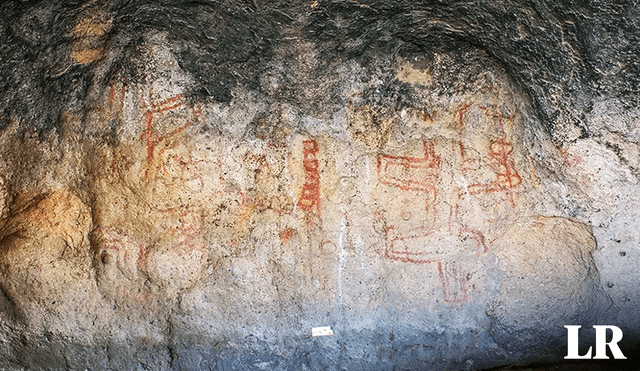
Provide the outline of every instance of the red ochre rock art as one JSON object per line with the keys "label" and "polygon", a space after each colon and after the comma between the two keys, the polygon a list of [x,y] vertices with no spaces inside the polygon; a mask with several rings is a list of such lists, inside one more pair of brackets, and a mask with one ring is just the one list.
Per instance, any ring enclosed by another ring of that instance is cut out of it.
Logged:
{"label": "red ochre rock art", "polygon": [[[195,170],[198,164],[187,152],[174,150],[184,142],[181,136],[184,130],[199,120],[204,123],[204,118],[201,108],[197,103],[190,107],[183,95],[177,95],[155,103],[153,97],[153,90],[150,86],[147,103],[143,96],[140,101],[143,107],[145,128],[141,139],[146,142],[146,164],[144,170],[143,181],[147,183],[152,179],[156,178],[169,179],[178,178],[183,181],[190,178],[197,178],[198,176]],[[163,130],[156,128],[154,124],[156,117],[172,111],[186,111],[187,117],[186,122],[168,127]],[[202,179],[200,177],[200,186],[204,186]]]}
{"label": "red ochre rock art", "polygon": [[304,140],[303,145],[303,165],[305,180],[298,202],[298,207],[305,212],[308,216],[313,215],[318,218],[321,218],[321,206],[320,183],[319,162],[317,157],[318,155],[318,143],[314,140]]}
{"label": "red ochre rock art", "polygon": [[[305,227],[299,230],[305,238],[309,238],[309,246],[313,245],[312,251],[321,252],[334,252],[338,250],[335,242],[328,238],[325,222],[323,218],[323,202],[326,202],[326,196],[322,195],[322,184],[320,164],[320,151],[318,143],[315,139],[306,139],[302,141],[302,173],[304,177],[304,181],[296,205],[298,209],[302,211]],[[293,174],[300,174],[298,165],[292,164],[296,168]]]}
{"label": "red ochre rock art", "polygon": [[[465,231],[473,233],[480,237],[488,232],[486,225],[493,229],[492,237],[496,236],[498,232],[496,223],[513,217],[516,209],[517,198],[521,193],[522,178],[516,169],[514,158],[514,149],[511,138],[514,125],[514,118],[510,115],[506,121],[503,114],[491,112],[495,109],[484,106],[473,106],[465,105],[463,109],[458,111],[456,125],[458,132],[458,143],[454,146],[459,152],[461,165],[459,169],[459,177],[465,180],[465,184],[455,186],[452,195],[450,214],[450,222],[466,224]],[[464,116],[473,109],[478,110],[487,121],[479,133],[474,135],[476,142],[478,137],[486,139],[472,147],[465,142],[470,140],[468,136]],[[481,218],[474,217],[465,219],[460,214],[460,208],[478,207],[480,204],[483,210]],[[532,183],[538,184],[532,165]],[[469,153],[477,153],[470,157]],[[484,232],[480,233],[481,228]]]}
{"label": "red ochre rock art", "polygon": [[[496,176],[495,180],[484,183],[475,183],[468,185],[467,190],[469,195],[487,194],[497,192],[504,193],[510,205],[515,207],[513,191],[519,187],[522,182],[522,179],[515,168],[513,156],[513,145],[507,138],[503,124],[503,115],[490,115],[486,107],[481,106],[477,108],[482,110],[486,116],[496,120],[500,133],[498,138],[493,140],[490,145],[486,159]],[[464,128],[461,120],[460,131]],[[509,123],[513,126],[512,118]],[[469,170],[463,169],[464,174]]]}
{"label": "red ochre rock art", "polygon": [[[450,238],[449,231],[443,233],[439,230],[436,209],[439,176],[442,165],[442,157],[436,154],[434,143],[423,141],[424,157],[399,156],[382,154],[377,159],[379,183],[391,188],[392,197],[406,198],[409,204],[417,198],[424,197],[424,210],[394,205],[401,210],[394,211],[392,206],[391,213],[400,212],[400,218],[394,218],[400,223],[407,222],[404,228],[392,224],[385,227],[385,257],[391,260],[417,264],[435,264],[442,287],[442,291],[445,302],[452,303],[460,303],[468,300],[468,290],[466,282],[466,272],[456,264],[452,257],[463,241]],[[479,243],[469,249],[482,253],[486,249]],[[411,225],[411,217],[423,219],[419,225]],[[421,215],[412,215],[411,210],[416,213]]]}
{"label": "red ochre rock art", "polygon": [[379,181],[383,184],[398,188],[404,191],[416,191],[425,193],[425,212],[431,217],[428,217],[429,221],[434,225],[436,216],[435,211],[435,205],[437,197],[437,184],[442,164],[441,157],[435,154],[434,143],[429,143],[423,140],[424,156],[418,158],[387,155],[379,155],[377,159],[377,169],[379,177]]}
{"label": "red ochre rock art", "polygon": [[[378,177],[380,202],[387,211],[381,215],[385,222],[385,243],[384,256],[388,259],[407,263],[433,265],[437,270],[442,286],[442,292],[446,302],[455,303],[466,301],[470,296],[464,264],[455,263],[464,257],[478,256],[487,252],[486,233],[496,235],[497,218],[509,218],[495,206],[505,203],[512,211],[515,207],[516,200],[514,195],[522,183],[522,179],[515,167],[513,156],[513,147],[507,133],[512,131],[513,119],[509,119],[505,129],[502,115],[489,114],[486,107],[467,104],[455,112],[452,126],[457,133],[452,139],[423,139],[422,144],[423,157],[382,154],[377,155]],[[479,110],[488,122],[480,123],[486,128],[477,128],[476,138],[485,136],[483,140],[475,140],[471,148],[467,142],[465,116],[472,110]],[[458,186],[459,179],[465,180],[466,186]]]}
{"label": "red ochre rock art", "polygon": [[[143,300],[159,295],[171,297],[197,283],[206,264],[207,249],[203,239],[204,224],[200,201],[182,205],[204,187],[200,160],[195,160],[187,144],[186,129],[195,123],[205,121],[199,104],[190,105],[183,95],[174,95],[167,98],[157,98],[151,85],[139,99],[138,109],[143,120],[141,139],[143,146],[143,153],[136,153],[136,145],[125,138],[120,138],[120,146],[112,151],[110,171],[106,173],[109,182],[98,178],[97,201],[95,216],[97,227],[92,234],[94,245],[94,262],[99,289],[106,297],[119,300]],[[110,125],[114,125],[125,105],[126,85],[113,83],[110,88],[107,99],[107,108]]]}
{"label": "red ochre rock art", "polygon": [[194,212],[171,209],[160,211],[162,219],[153,235],[153,242],[144,241],[135,235],[128,233],[125,223],[115,226],[96,229],[96,246],[95,257],[97,268],[97,278],[101,292],[109,297],[117,299],[147,299],[149,295],[160,294],[167,296],[173,296],[182,290],[192,287],[200,280],[202,272],[206,264],[207,249],[203,239],[203,222],[201,217]]}
{"label": "red ochre rock art", "polygon": [[[138,144],[123,136],[126,130],[120,136],[117,147],[112,148],[104,160],[111,164],[106,170],[109,176],[119,178],[119,182],[127,180],[129,188],[142,188],[147,193],[174,191],[178,188],[195,191],[204,189],[204,180],[202,174],[204,165],[202,160],[195,159],[186,143],[188,142],[185,131],[191,126],[198,123],[204,123],[204,115],[200,106],[197,102],[191,105],[183,95],[179,94],[162,99],[155,96],[152,84],[147,88],[137,88],[121,82],[114,82],[109,87],[105,108],[99,110],[97,119],[106,121],[113,141],[118,134],[117,126],[128,126],[123,110],[127,107],[141,115],[142,127],[140,138],[145,149],[140,153]],[[131,174],[127,174],[137,163],[141,165],[134,179]],[[137,105],[130,99],[136,95],[138,90],[145,90],[137,99]],[[157,197],[157,195],[148,195],[148,197]]]}
{"label": "red ochre rock art", "polygon": [[[1,67],[0,154],[0,369],[200,369],[204,368],[269,369],[477,369],[501,367],[509,362],[547,361],[561,350],[565,324],[591,326],[576,321],[620,320],[627,342],[640,326],[633,315],[640,302],[633,275],[638,262],[639,116],[633,106],[638,70],[628,32],[613,32],[596,16],[620,13],[628,25],[632,9],[612,4],[574,10],[581,2],[511,2],[311,1],[307,2],[121,1],[44,2],[7,0],[0,30]],[[312,331],[330,325],[331,337],[312,338]],[[573,215],[577,220],[536,215]],[[603,41],[619,47],[602,49]]]}
{"label": "red ochre rock art", "polygon": [[281,241],[286,244],[287,243],[290,241],[293,236],[295,232],[295,229],[291,228],[287,228],[287,229],[282,230],[279,235]]}

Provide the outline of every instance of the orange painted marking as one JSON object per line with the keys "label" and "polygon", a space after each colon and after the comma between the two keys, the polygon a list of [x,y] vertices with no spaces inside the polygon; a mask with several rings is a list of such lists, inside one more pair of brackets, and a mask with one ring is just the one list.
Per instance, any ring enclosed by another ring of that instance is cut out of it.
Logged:
{"label": "orange painted marking", "polygon": [[293,237],[295,230],[292,228],[288,228],[280,232],[280,238],[283,243],[288,243],[291,238]]}
{"label": "orange painted marking", "polygon": [[99,227],[98,231],[105,233],[102,236],[104,242],[101,247],[103,251],[107,250],[111,250],[115,252],[116,256],[116,264],[119,268],[123,268],[128,259],[128,255],[126,249],[121,248],[122,242],[116,237],[112,235],[117,232],[110,233],[104,231],[108,231],[110,228]]}
{"label": "orange painted marking", "polygon": [[377,159],[377,169],[380,183],[406,191],[419,191],[427,194],[425,210],[435,224],[436,217],[435,206],[437,199],[437,184],[441,168],[442,161],[440,156],[435,153],[435,144],[431,142],[423,141],[424,157],[408,157],[389,155],[379,155]]}
{"label": "orange painted marking", "polygon": [[313,211],[319,218],[321,215],[320,180],[319,169],[319,163],[317,158],[318,152],[318,143],[314,140],[305,140],[303,143],[303,152],[304,156],[303,163],[303,167],[305,175],[305,182],[302,189],[301,195],[298,202],[298,207],[308,213]]}
{"label": "orange painted marking", "polygon": [[468,295],[466,273],[463,271],[459,271],[454,263],[438,261],[438,266],[439,276],[441,280],[443,290],[443,294],[445,302],[454,303],[460,303],[464,302],[468,299]]}
{"label": "orange painted marking", "polygon": [[[146,140],[147,154],[147,164],[145,168],[144,178],[145,182],[149,182],[150,172],[155,155],[155,150],[158,143],[177,136],[194,123],[194,117],[199,116],[204,123],[204,118],[201,107],[196,103],[191,109],[191,114],[188,121],[174,130],[162,135],[156,134],[153,127],[154,123],[154,115],[160,113],[175,110],[181,108],[187,108],[187,102],[182,94],[164,100],[156,104],[151,97],[152,93],[152,87],[150,87],[149,98],[149,106],[151,107],[144,112],[145,130],[142,135],[142,139]],[[165,150],[163,149],[161,153]]]}
{"label": "orange painted marking", "polygon": [[[450,303],[461,303],[468,300],[468,292],[466,272],[458,268],[455,263],[450,261],[446,258],[430,253],[423,249],[419,250],[411,250],[406,246],[414,244],[418,246],[425,246],[420,240],[426,238],[434,232],[434,230],[424,230],[421,234],[408,237],[401,237],[391,236],[391,232],[396,228],[392,226],[386,227],[386,242],[385,257],[391,260],[421,265],[433,263],[437,263],[439,277],[442,287],[443,294],[445,302]],[[461,231],[459,236],[462,237],[465,233],[469,233],[471,238],[475,239],[482,250],[477,255],[487,252],[483,235],[478,231],[467,229]]]}
{"label": "orange painted marking", "polygon": [[501,169],[496,173],[497,179],[494,181],[486,183],[478,183],[468,186],[469,194],[474,195],[483,193],[486,194],[503,191],[508,192],[510,204],[515,207],[512,190],[520,186],[522,179],[515,168],[513,157],[513,146],[502,136],[492,143],[490,147],[489,158]]}
{"label": "orange painted marking", "polygon": [[[472,158],[467,158],[465,149],[462,140],[462,135],[465,127],[464,122],[464,115],[472,104],[465,104],[462,108],[457,111],[457,122],[454,122],[454,125],[458,131],[457,150],[459,151],[462,162],[462,171],[465,171],[467,164],[471,164],[468,166],[472,166],[476,160]],[[455,150],[455,144],[452,143],[454,152]]]}

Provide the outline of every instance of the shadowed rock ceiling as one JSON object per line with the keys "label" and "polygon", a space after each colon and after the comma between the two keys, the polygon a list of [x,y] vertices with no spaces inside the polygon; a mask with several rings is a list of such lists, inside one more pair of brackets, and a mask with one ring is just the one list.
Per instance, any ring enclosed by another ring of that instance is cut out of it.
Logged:
{"label": "shadowed rock ceiling", "polygon": [[[193,77],[188,91],[192,98],[207,101],[230,102],[235,86],[261,91],[259,77],[275,65],[287,76],[300,69],[294,59],[312,52],[315,58],[302,79],[288,79],[275,99],[322,111],[321,102],[304,102],[301,91],[320,82],[339,85],[330,75],[335,66],[350,59],[365,64],[375,62],[378,55],[398,55],[408,50],[419,51],[428,59],[439,53],[455,52],[459,54],[458,68],[468,68],[470,73],[481,71],[483,62],[500,66],[527,95],[539,121],[558,140],[595,135],[589,130],[589,115],[596,109],[593,102],[614,98],[621,109],[637,107],[640,70],[637,59],[640,16],[637,3],[624,1],[591,2],[587,1],[406,1],[355,2],[343,1],[300,2],[152,1],[62,2],[5,1],[2,5],[2,103],[4,126],[12,119],[20,121],[20,126],[45,130],[58,126],[60,111],[86,108],[94,94],[117,73],[133,81],[141,78],[145,61],[139,57],[150,37],[161,34],[183,70]],[[468,58],[469,49],[477,49],[487,56],[483,61]],[[464,88],[461,80],[446,89]]]}

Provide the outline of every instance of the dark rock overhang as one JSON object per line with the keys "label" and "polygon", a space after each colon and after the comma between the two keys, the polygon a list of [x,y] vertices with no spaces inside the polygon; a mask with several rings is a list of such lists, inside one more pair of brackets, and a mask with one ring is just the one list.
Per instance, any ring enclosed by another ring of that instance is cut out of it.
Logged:
{"label": "dark rock overhang", "polygon": [[[591,136],[587,117],[595,99],[613,99],[623,108],[637,107],[640,90],[640,42],[640,14],[637,1],[421,1],[222,1],[12,1],[0,4],[0,77],[2,128],[14,120],[20,128],[44,132],[59,127],[59,117],[64,110],[82,110],[92,104],[92,92],[100,91],[115,74],[132,82],[140,78],[146,63],[143,48],[149,35],[163,34],[183,69],[191,74],[195,82],[189,90],[193,100],[231,102],[234,87],[241,86],[259,91],[258,77],[277,59],[296,58],[296,45],[311,45],[319,59],[303,80],[292,78],[286,80],[287,87],[278,99],[300,104],[299,90],[324,79],[338,62],[353,59],[366,63],[377,54],[403,53],[407,48],[429,55],[455,52],[470,71],[482,71],[487,61],[502,67],[528,97],[537,119],[556,142]],[[488,58],[480,61],[467,52],[473,49],[482,51]],[[96,22],[78,30],[80,20],[93,16]],[[453,88],[462,83],[453,81]],[[311,103],[310,110],[319,108]]]}

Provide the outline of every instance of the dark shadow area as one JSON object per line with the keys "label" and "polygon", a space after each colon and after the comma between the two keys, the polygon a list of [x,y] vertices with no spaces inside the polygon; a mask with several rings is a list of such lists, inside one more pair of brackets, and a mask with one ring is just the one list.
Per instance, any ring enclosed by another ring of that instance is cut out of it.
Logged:
{"label": "dark shadow area", "polygon": [[[640,342],[633,339],[623,339],[618,345],[627,359],[614,359],[609,348],[607,350],[608,360],[585,359],[583,360],[564,360],[559,362],[549,363],[536,363],[525,365],[510,365],[484,369],[486,371],[535,371],[539,370],[544,371],[597,371],[634,370],[640,369],[636,355],[640,353]],[[584,355],[588,349],[581,348],[579,354]]]}

